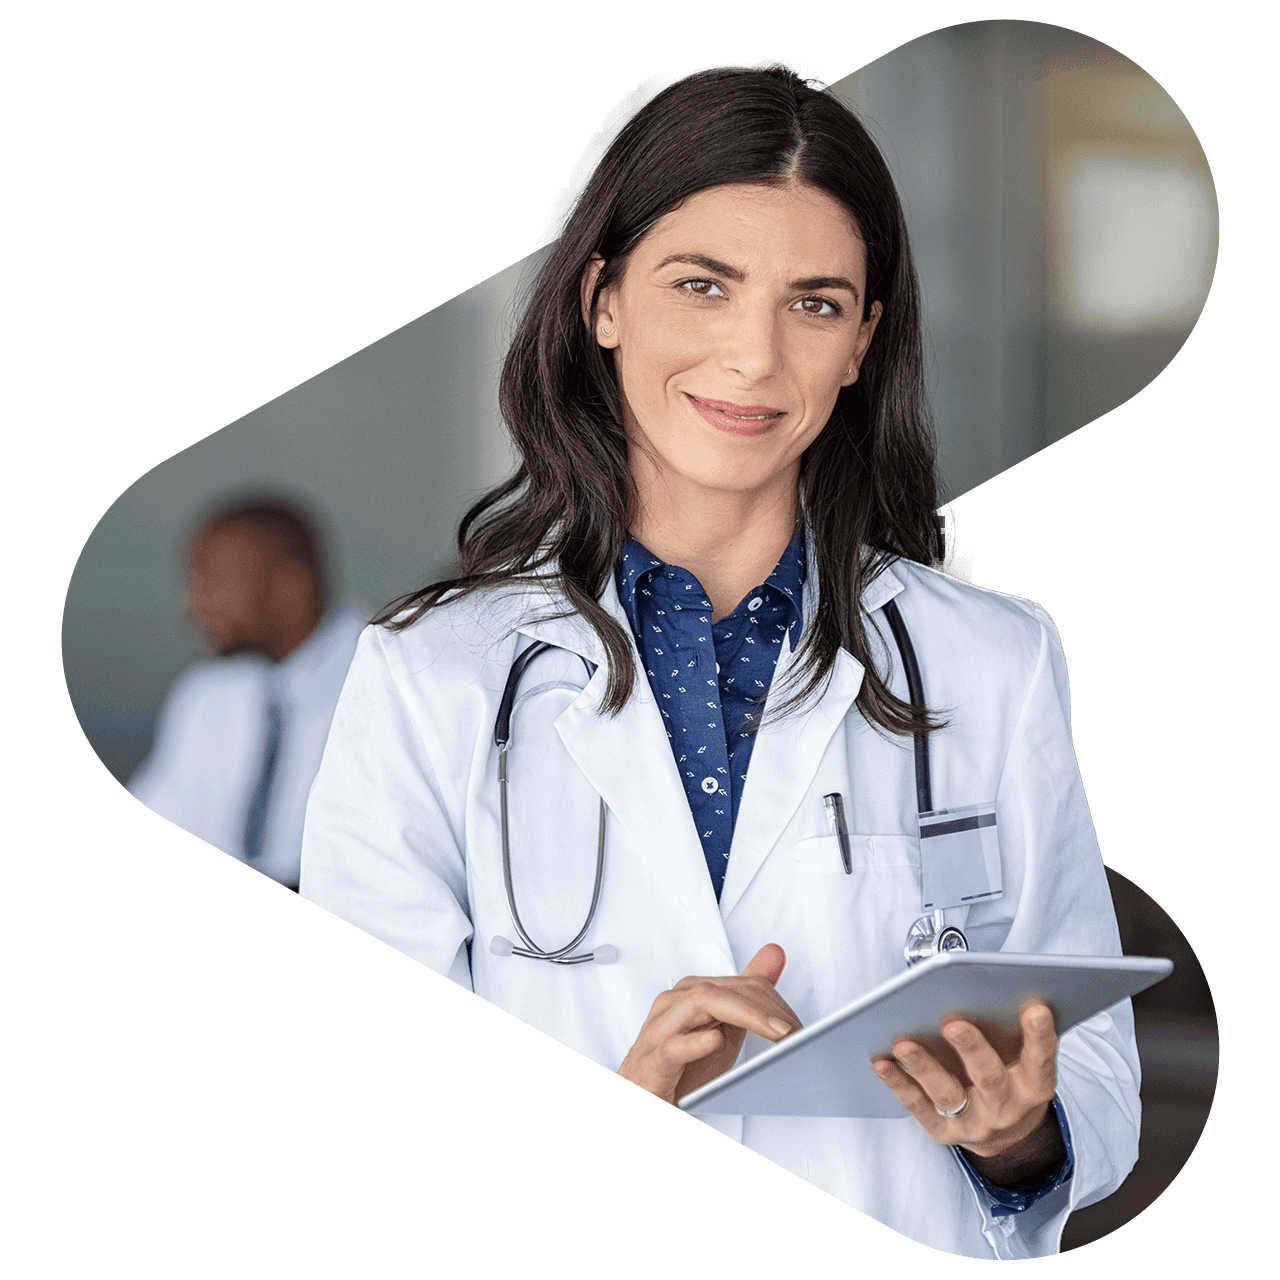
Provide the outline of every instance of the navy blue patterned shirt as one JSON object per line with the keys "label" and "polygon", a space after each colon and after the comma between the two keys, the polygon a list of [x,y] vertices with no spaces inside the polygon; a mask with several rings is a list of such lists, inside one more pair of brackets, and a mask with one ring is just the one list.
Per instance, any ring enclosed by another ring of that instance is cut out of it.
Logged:
{"label": "navy blue patterned shirt", "polygon": [[721,893],[733,831],[755,739],[754,730],[775,669],[783,637],[789,634],[793,649],[802,626],[802,593],[805,565],[803,540],[797,531],[766,582],[750,591],[730,614],[713,623],[710,598],[696,578],[685,569],[665,564],[633,538],[626,543],[616,573],[619,597],[632,628],[652,692],[657,700],[699,835],[717,898]]}

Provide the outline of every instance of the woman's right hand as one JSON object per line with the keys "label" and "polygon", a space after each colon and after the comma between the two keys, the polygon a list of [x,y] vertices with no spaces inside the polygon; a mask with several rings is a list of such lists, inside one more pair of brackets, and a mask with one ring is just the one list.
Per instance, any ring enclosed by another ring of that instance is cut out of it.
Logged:
{"label": "woman's right hand", "polygon": [[748,1030],[776,1043],[802,1026],[798,1018],[774,988],[787,960],[781,947],[770,943],[759,950],[738,977],[686,977],[657,997],[635,1043],[631,1048],[617,1073],[671,1103],[721,1075],[734,1064]]}

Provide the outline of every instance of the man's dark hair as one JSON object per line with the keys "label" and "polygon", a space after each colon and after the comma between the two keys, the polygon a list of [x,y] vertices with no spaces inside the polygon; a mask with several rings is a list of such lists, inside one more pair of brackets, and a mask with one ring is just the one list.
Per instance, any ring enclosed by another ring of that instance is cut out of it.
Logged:
{"label": "man's dark hair", "polygon": [[317,616],[323,615],[328,602],[328,563],[320,523],[315,515],[297,502],[274,495],[262,495],[222,503],[206,514],[199,522],[188,544],[192,545],[201,534],[216,526],[235,523],[255,528],[270,537],[285,555],[300,563],[310,571],[315,585]]}
{"label": "man's dark hair", "polygon": [[798,702],[823,685],[842,646],[866,668],[857,703],[867,720],[895,734],[929,731],[930,719],[893,694],[880,674],[860,610],[863,587],[897,556],[929,564],[941,558],[933,441],[924,394],[919,292],[902,211],[889,170],[867,131],[843,103],[784,68],[711,70],[686,78],[657,95],[626,124],[593,174],[537,276],[502,371],[499,406],[523,461],[516,474],[475,502],[459,524],[457,573],[387,605],[375,621],[400,630],[446,598],[538,577],[562,593],[598,634],[608,655],[609,681],[603,708],[615,713],[629,697],[635,678],[630,636],[598,603],[625,544],[631,488],[623,413],[612,360],[582,318],[583,273],[595,254],[605,260],[590,301],[592,313],[601,290],[621,277],[631,251],[661,217],[701,190],[726,184],[806,182],[835,198],[850,213],[865,246],[867,271],[864,317],[875,300],[884,308],[856,382],[841,390],[829,421],[801,459],[798,502],[821,584],[817,612],[800,649]]}

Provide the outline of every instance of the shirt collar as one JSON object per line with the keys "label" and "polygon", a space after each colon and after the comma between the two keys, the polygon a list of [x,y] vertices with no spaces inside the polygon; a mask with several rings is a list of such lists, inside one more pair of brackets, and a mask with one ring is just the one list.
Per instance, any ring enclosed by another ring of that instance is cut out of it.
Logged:
{"label": "shirt collar", "polygon": [[637,594],[639,587],[653,571],[666,567],[662,561],[650,552],[633,537],[628,537],[616,568],[615,576],[619,599],[634,635],[640,634]]}
{"label": "shirt collar", "polygon": [[[619,600],[635,635],[640,633],[637,591],[653,572],[668,566],[633,537],[629,537],[623,549],[615,574]],[[794,623],[802,622],[803,592],[806,570],[806,551],[803,530],[797,528],[778,563],[765,582],[783,593],[792,602]]]}
{"label": "shirt collar", "polygon": [[803,622],[803,589],[806,573],[806,547],[802,528],[797,528],[775,568],[766,580],[766,584],[782,592],[791,601],[793,626]]}

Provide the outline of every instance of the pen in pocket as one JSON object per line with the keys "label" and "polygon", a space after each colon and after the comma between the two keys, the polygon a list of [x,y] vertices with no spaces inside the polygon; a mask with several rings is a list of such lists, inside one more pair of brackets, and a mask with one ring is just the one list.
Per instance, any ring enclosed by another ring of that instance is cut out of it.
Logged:
{"label": "pen in pocket", "polygon": [[843,867],[846,874],[852,874],[852,859],[849,835],[844,813],[842,794],[838,793],[829,793],[823,797],[831,833],[838,838]]}

